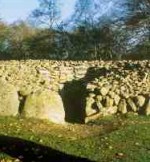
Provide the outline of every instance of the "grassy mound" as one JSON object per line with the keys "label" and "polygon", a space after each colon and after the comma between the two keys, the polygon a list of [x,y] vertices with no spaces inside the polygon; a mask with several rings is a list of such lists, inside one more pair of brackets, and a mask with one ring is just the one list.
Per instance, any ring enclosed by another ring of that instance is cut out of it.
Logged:
{"label": "grassy mound", "polygon": [[[17,162],[22,161],[40,161],[44,161],[44,159],[51,158],[56,158],[57,155],[57,162],[59,158],[63,153],[63,158],[66,156],[68,161],[84,161],[86,157],[89,161],[106,162],[115,161],[120,162],[148,162],[150,159],[150,117],[129,115],[120,116],[108,117],[95,121],[85,125],[81,125],[75,124],[73,125],[69,124],[61,126],[44,121],[38,120],[17,118],[11,117],[0,117],[0,161],[13,161]],[[50,149],[53,154],[51,157],[50,155]],[[54,154],[56,153],[56,157]]]}

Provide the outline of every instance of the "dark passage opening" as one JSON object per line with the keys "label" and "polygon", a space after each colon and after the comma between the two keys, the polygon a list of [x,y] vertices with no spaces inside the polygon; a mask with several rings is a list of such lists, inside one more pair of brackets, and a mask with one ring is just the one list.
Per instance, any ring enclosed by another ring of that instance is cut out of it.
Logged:
{"label": "dark passage opening", "polygon": [[86,98],[88,94],[87,88],[86,88],[88,83],[93,81],[96,77],[103,75],[104,76],[108,74],[110,72],[105,68],[89,67],[84,77],[78,80],[75,80],[67,82],[64,85],[64,87],[60,93],[61,93],[62,98],[64,106],[65,112],[65,119],[67,122],[74,123],[79,123],[83,124],[85,123],[86,113],[86,109],[85,111],[86,105]]}

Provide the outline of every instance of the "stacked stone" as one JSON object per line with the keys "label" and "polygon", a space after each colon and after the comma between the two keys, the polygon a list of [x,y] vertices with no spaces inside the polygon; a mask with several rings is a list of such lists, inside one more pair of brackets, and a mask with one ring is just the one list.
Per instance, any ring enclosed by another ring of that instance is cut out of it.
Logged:
{"label": "stacked stone", "polygon": [[[141,114],[150,115],[150,66],[149,62],[130,62],[123,61],[125,62],[117,62],[117,64],[110,66],[105,67],[105,74],[102,74],[89,83],[87,84],[88,96],[86,100],[87,102],[86,106],[86,110],[87,116],[92,116],[90,115],[95,114],[99,113],[105,116],[106,115],[114,114],[118,113],[125,114],[129,112],[133,112],[139,114]],[[97,68],[97,72],[101,69]]]}
{"label": "stacked stone", "polygon": [[[1,89],[0,96],[0,105],[4,105],[0,109],[0,115],[13,116],[20,114],[20,107],[23,107],[23,114],[28,117],[35,117],[48,119],[57,122],[64,122],[64,111],[63,104],[58,92],[60,92],[65,84],[74,80],[79,81],[86,81],[88,94],[87,99],[86,110],[87,116],[93,116],[93,114],[98,114],[107,115],[119,113],[124,114],[128,112],[140,113],[150,115],[150,60],[144,61],[106,61],[108,62],[100,61],[60,61],[38,60],[29,60],[27,61],[0,61],[0,85]],[[29,112],[32,108],[33,113]],[[57,121],[53,120],[57,117]]]}

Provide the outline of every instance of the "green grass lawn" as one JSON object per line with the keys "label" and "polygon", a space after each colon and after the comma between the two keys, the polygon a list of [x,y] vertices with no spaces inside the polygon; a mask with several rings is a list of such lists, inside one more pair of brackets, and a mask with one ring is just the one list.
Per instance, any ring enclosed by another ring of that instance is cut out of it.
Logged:
{"label": "green grass lawn", "polygon": [[27,154],[21,155],[19,153],[14,156],[6,149],[12,150],[12,152],[16,149],[15,142],[12,146],[10,142],[8,147],[4,143],[2,147],[0,142],[0,161],[14,161],[16,162],[23,161],[24,157],[29,153],[42,159],[47,154],[41,155],[44,153],[36,150],[36,144],[47,148],[47,149],[51,148],[52,149],[57,150],[67,155],[72,155],[76,157],[80,157],[88,159],[92,161],[103,162],[150,162],[150,117],[143,116],[127,115],[122,116],[106,117],[84,125],[73,124],[59,125],[53,124],[46,121],[8,117],[0,117],[0,141],[3,141],[3,137],[10,139],[15,137],[17,139],[21,139],[22,141],[33,142],[34,146],[33,151],[30,147],[32,146],[24,145]]}

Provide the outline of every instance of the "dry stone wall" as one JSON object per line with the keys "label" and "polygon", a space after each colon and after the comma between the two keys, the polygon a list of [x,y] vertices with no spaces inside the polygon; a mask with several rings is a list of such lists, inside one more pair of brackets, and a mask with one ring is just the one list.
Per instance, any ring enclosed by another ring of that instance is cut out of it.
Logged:
{"label": "dry stone wall", "polygon": [[130,111],[137,113],[144,113],[148,115],[150,114],[150,60],[140,61],[79,61],[60,61],[38,60],[28,60],[26,61],[0,61],[0,81],[6,82],[10,85],[14,86],[18,93],[18,97],[21,103],[28,97],[32,95],[38,91],[43,91],[47,90],[57,92],[55,93],[61,92],[63,88],[66,83],[70,83],[74,80],[83,82],[85,87],[86,95],[86,101],[85,108],[86,116],[93,116],[93,114],[101,114],[103,115],[119,113],[126,113]]}

